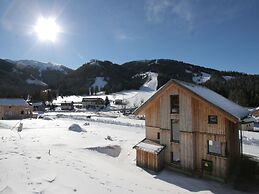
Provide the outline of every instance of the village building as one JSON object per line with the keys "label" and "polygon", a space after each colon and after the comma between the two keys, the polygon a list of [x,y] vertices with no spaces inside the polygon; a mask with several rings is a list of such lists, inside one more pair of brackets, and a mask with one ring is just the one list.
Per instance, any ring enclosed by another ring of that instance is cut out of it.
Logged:
{"label": "village building", "polygon": [[83,98],[82,101],[82,107],[84,108],[88,108],[86,109],[91,108],[95,109],[99,108],[97,109],[104,108],[105,106],[105,101],[101,98],[97,97],[95,98]]}
{"label": "village building", "polygon": [[242,120],[241,125],[242,132],[243,131],[253,131],[255,126],[256,119],[252,116],[250,116]]}
{"label": "village building", "polygon": [[32,106],[27,103],[24,99],[20,98],[0,98],[0,118],[1,120],[12,119],[21,119],[28,118],[32,117]]}
{"label": "village building", "polygon": [[259,107],[258,107],[252,111],[251,114],[255,117],[259,117]]}
{"label": "village building", "polygon": [[44,112],[46,107],[44,103],[45,102],[32,102],[31,104],[33,108],[33,111],[42,112]]}
{"label": "village building", "polygon": [[248,110],[234,103],[213,91],[201,86],[176,80],[171,80],[163,86],[148,100],[133,113],[137,115],[145,115],[146,138],[133,147],[136,149],[136,165],[156,171],[160,170],[165,166],[198,176],[207,176],[219,179],[224,180],[232,173],[239,159],[242,148],[240,142],[239,132],[242,121],[248,114]]}
{"label": "village building", "polygon": [[73,101],[63,101],[65,102],[61,102],[61,110],[68,110],[69,111],[74,110],[74,105]]}

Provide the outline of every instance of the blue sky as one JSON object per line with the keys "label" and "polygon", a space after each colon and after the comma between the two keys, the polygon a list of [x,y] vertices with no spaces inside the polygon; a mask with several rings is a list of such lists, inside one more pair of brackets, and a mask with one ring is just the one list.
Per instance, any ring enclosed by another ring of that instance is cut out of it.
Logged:
{"label": "blue sky", "polygon": [[[6,58],[15,60],[22,59],[32,59],[42,61],[48,61],[63,64],[75,69],[91,59],[109,60],[120,64],[132,60],[163,58],[173,59],[222,70],[230,70],[256,74],[259,74],[259,1],[255,0],[126,0],[66,0],[62,1],[52,0],[37,1],[33,0],[0,0],[0,58]],[[39,16],[48,17],[54,17],[62,30],[58,35],[56,42],[41,42],[32,30]]]}

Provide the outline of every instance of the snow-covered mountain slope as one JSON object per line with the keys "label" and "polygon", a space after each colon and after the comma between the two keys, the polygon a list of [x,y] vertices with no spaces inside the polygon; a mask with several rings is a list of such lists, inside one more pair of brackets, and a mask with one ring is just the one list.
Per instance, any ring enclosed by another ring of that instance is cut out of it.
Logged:
{"label": "snow-covered mountain slope", "polygon": [[147,72],[142,75],[147,77],[147,81],[138,89],[140,90],[126,90],[107,95],[102,95],[94,96],[74,96],[76,95],[70,96],[66,96],[62,97],[60,96],[55,100],[52,102],[55,104],[59,104],[62,102],[66,101],[81,102],[84,97],[99,97],[104,99],[107,97],[106,96],[111,100],[113,100],[120,99],[127,103],[127,107],[130,108],[136,107],[142,104],[143,103],[154,94],[157,88],[158,82],[157,78],[159,74],[151,72]]}
{"label": "snow-covered mountain slope", "polygon": [[104,77],[97,77],[96,76],[95,81],[92,85],[93,88],[98,87],[98,90],[102,90],[100,89],[104,88],[107,83],[107,80],[106,82]]}
{"label": "snow-covered mountain slope", "polygon": [[204,83],[210,79],[211,77],[211,75],[207,73],[203,72],[202,72],[198,74],[196,73],[194,73],[192,78],[193,82],[197,83],[198,84]]}
{"label": "snow-covered mountain slope", "polygon": [[30,67],[36,69],[41,73],[43,71],[49,70],[54,71],[59,71],[65,73],[63,74],[67,74],[69,72],[69,68],[65,67],[64,65],[58,64],[47,62],[41,62],[33,60],[20,60],[16,61],[8,60],[8,61],[13,63],[16,64],[17,67],[23,69],[27,67]]}
{"label": "snow-covered mountain slope", "polygon": [[44,86],[48,86],[49,85],[37,79],[28,79],[25,81],[29,84],[42,86],[46,87]]}

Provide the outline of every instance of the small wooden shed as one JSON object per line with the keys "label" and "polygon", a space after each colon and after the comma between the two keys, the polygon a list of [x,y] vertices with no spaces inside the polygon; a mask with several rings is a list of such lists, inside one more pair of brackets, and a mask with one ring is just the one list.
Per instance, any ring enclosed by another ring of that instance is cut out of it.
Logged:
{"label": "small wooden shed", "polygon": [[163,149],[164,151],[165,146],[155,142],[148,139],[145,139],[143,140],[133,147],[134,148],[136,149],[137,155],[136,162],[137,166],[155,171],[156,172],[161,170],[164,166],[164,154]]}

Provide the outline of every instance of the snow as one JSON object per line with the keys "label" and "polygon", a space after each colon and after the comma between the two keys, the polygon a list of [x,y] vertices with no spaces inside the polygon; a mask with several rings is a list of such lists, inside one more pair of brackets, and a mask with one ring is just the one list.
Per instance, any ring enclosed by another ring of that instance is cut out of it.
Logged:
{"label": "snow", "polygon": [[65,74],[69,73],[65,70],[65,69],[63,65],[54,63],[46,62],[42,62],[31,60],[19,60],[15,61],[9,60],[8,61],[15,64],[20,68],[31,67],[35,69],[38,69],[41,76],[42,71],[48,70],[59,71],[63,72]]}
{"label": "snow", "polygon": [[223,77],[226,81],[230,80],[234,78],[233,76],[223,76]]}
{"label": "snow", "polygon": [[99,91],[100,90],[105,87],[105,86],[107,83],[107,81],[105,81],[104,77],[97,77],[96,76],[95,81],[92,85],[92,87],[95,87],[93,88],[98,87]]}
{"label": "snow", "polygon": [[186,69],[185,72],[188,73],[192,73],[192,71]]}
{"label": "snow", "polygon": [[159,144],[147,139],[143,140],[145,141],[142,141],[135,146],[134,147],[134,148],[138,148],[138,149],[152,153],[156,153],[157,154],[163,149],[164,149],[165,146]]}
{"label": "snow", "polygon": [[81,132],[85,130],[83,129],[77,124],[72,124],[71,127],[70,125],[68,129],[71,131],[77,132]]}
{"label": "snow", "polygon": [[49,85],[37,79],[32,80],[34,79],[28,79],[25,81],[29,84],[37,85],[42,86],[47,86]]}
{"label": "snow", "polygon": [[243,134],[243,152],[250,155],[257,156],[255,157],[259,158],[259,132],[244,131]]}
{"label": "snow", "polygon": [[201,97],[213,104],[232,115],[238,119],[240,120],[247,116],[249,112],[247,108],[242,107],[239,105],[231,101],[217,93],[207,88],[201,86],[177,80],[175,80],[176,82],[195,93],[196,94]]}
{"label": "snow", "polygon": [[193,82],[197,83],[198,84],[204,83],[210,79],[211,77],[211,75],[207,73],[203,72],[199,73],[201,74],[194,73],[193,75],[193,79],[192,77]]}
{"label": "snow", "polygon": [[[115,93],[108,95],[99,95],[97,96],[105,100],[106,96],[111,100],[122,99],[122,100],[128,102],[127,107],[136,107],[142,104],[154,94],[157,88],[158,83],[157,78],[158,74],[156,73],[151,72],[147,72],[143,74],[140,75],[147,77],[147,81],[138,89],[140,90],[126,90]],[[63,101],[72,101],[75,103],[83,102],[82,101],[83,98],[93,98],[97,97],[93,95],[91,96],[79,96],[71,95],[73,96],[68,96],[60,97],[62,96],[56,97],[58,98],[52,102],[55,104],[59,104]]]}
{"label": "snow", "polygon": [[[135,150],[131,148],[144,138],[145,134],[145,129],[140,127],[124,126],[94,122],[89,122],[91,125],[85,125],[85,120],[70,118],[58,118],[53,111],[52,116],[53,120],[31,119],[23,119],[23,131],[19,133],[21,137],[14,131],[9,130],[19,121],[15,120],[0,120],[0,193],[17,193],[21,194],[34,193],[44,193],[49,194],[60,193],[64,194],[73,193],[82,194],[87,193],[98,194],[115,193],[113,194],[130,193],[139,193],[143,194],[160,193],[166,194],[177,193],[240,193],[230,188],[225,184],[221,184],[216,182],[187,176],[170,170],[164,170],[158,174],[153,174],[138,167],[135,160],[136,156]],[[85,128],[88,133],[74,133],[68,130],[68,127],[75,123]],[[119,117],[113,120],[122,119],[126,122],[138,123],[143,121]],[[106,138],[110,136],[111,140]]]}
{"label": "snow", "polygon": [[28,104],[24,99],[18,98],[7,98],[9,99],[5,98],[0,98],[0,105],[9,106],[27,106]]}

